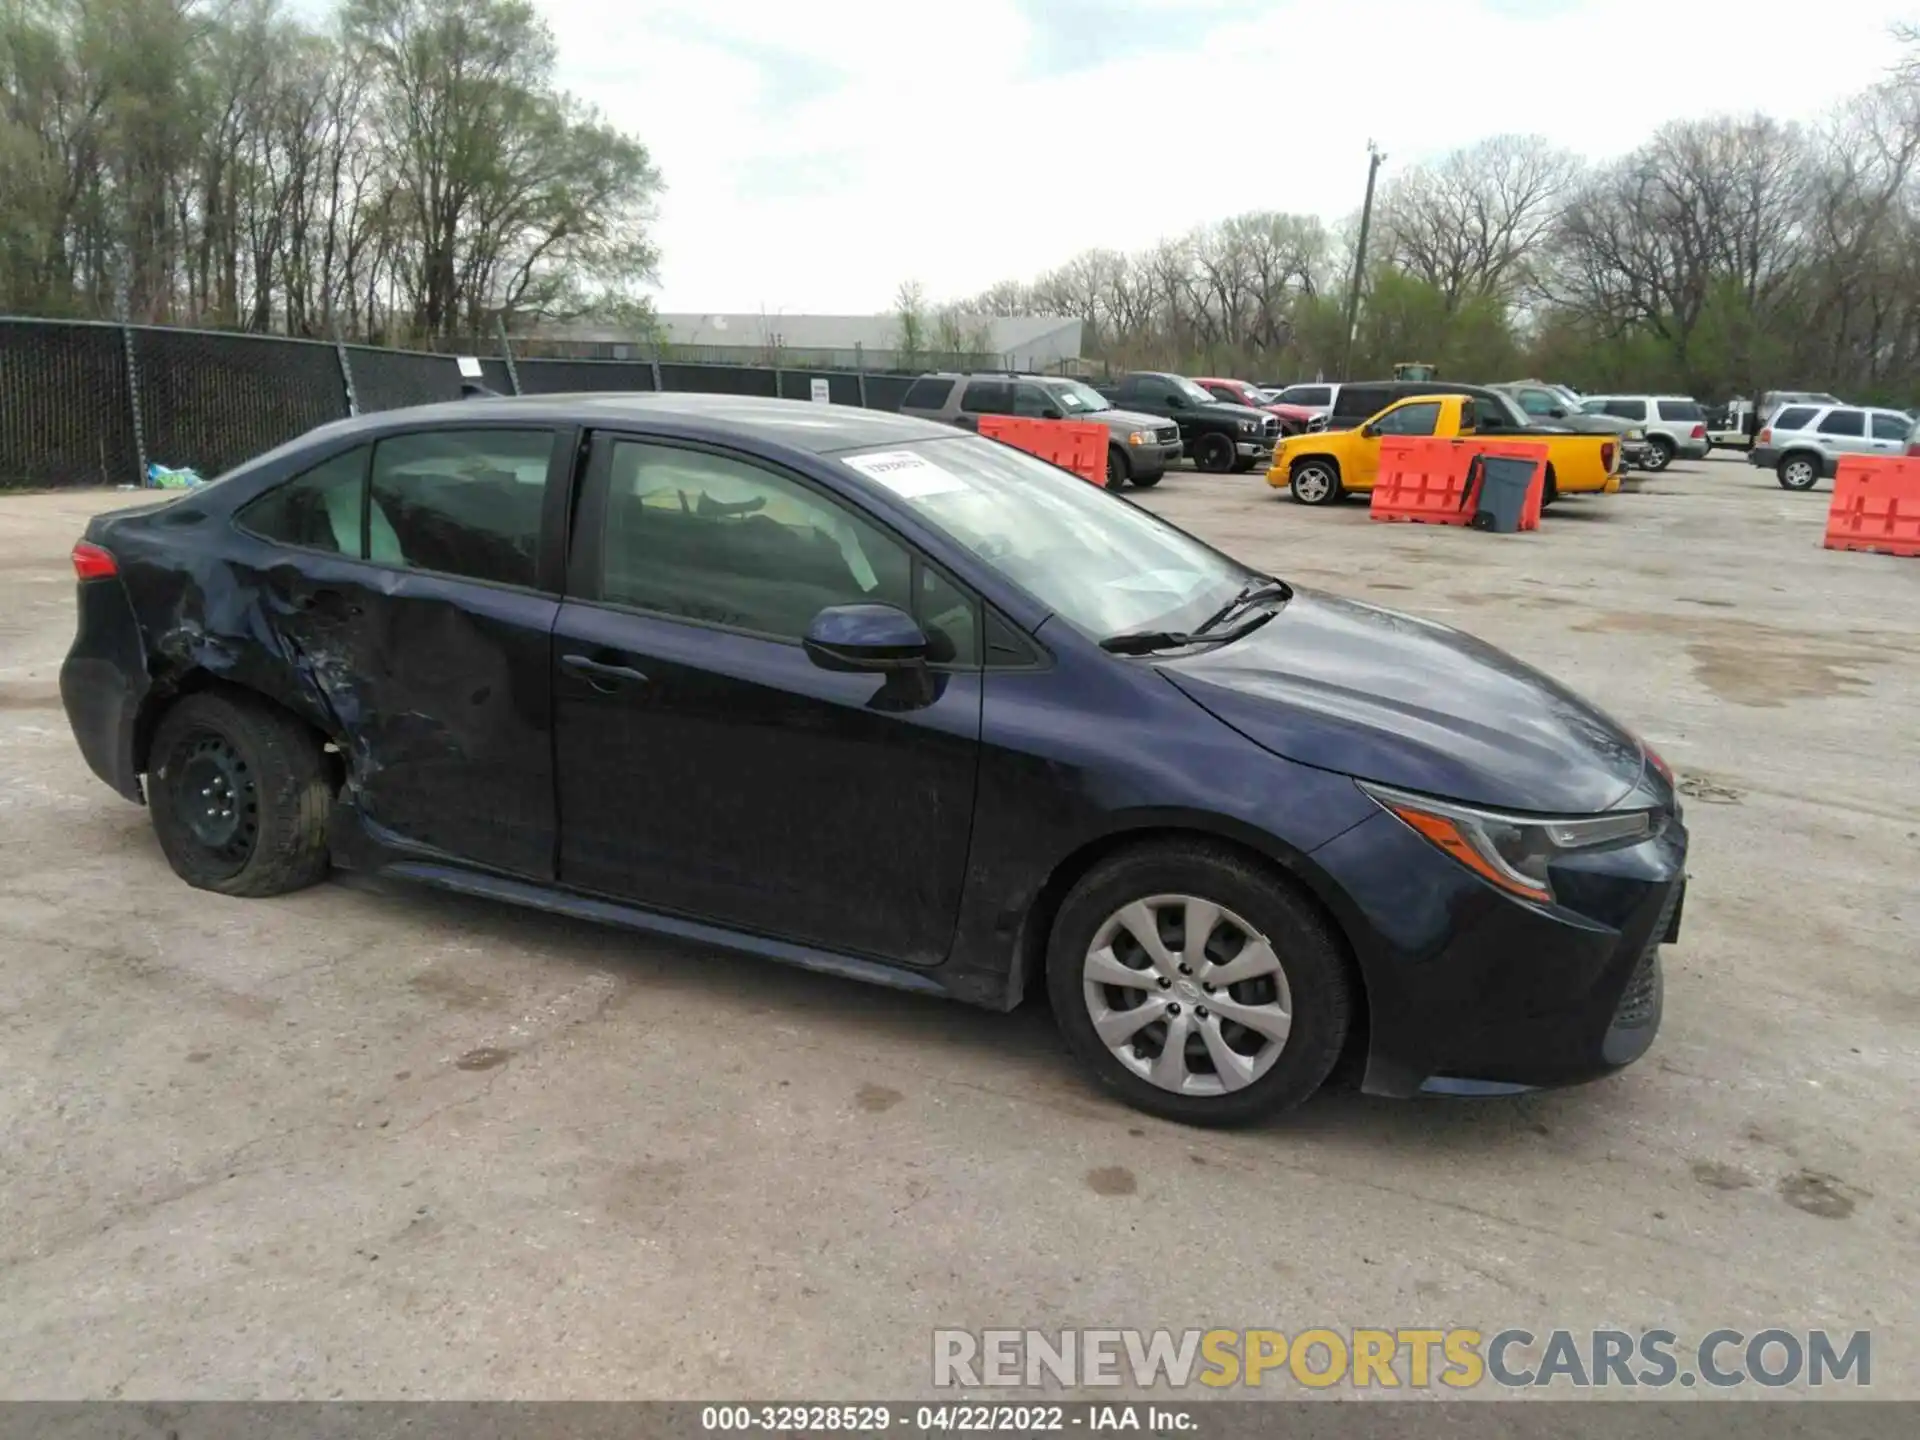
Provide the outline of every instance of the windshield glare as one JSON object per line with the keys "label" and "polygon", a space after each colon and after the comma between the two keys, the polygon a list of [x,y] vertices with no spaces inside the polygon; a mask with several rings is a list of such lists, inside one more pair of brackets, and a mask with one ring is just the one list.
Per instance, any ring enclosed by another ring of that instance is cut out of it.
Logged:
{"label": "windshield glare", "polygon": [[1173,382],[1176,389],[1190,400],[1200,403],[1215,403],[1215,397],[1205,389],[1194,382],[1183,377],[1175,377]]}
{"label": "windshield glare", "polygon": [[1233,597],[1253,574],[1160,519],[1022,451],[969,435],[838,457],[1090,637],[1098,639],[1136,630],[1177,630],[1195,625]]}
{"label": "windshield glare", "polygon": [[1079,382],[1059,382],[1048,385],[1049,393],[1055,398],[1064,413],[1087,413],[1112,408],[1108,400],[1090,387]]}

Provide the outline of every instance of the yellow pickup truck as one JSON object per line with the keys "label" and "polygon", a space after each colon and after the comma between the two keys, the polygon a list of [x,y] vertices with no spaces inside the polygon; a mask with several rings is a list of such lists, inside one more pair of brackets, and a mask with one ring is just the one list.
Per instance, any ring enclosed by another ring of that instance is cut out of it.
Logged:
{"label": "yellow pickup truck", "polygon": [[1548,448],[1544,502],[1550,504],[1560,495],[1614,493],[1620,486],[1621,447],[1614,436],[1560,431],[1536,425],[1499,397],[1441,394],[1402,398],[1351,430],[1310,432],[1283,440],[1277,445],[1267,477],[1270,486],[1288,489],[1296,501],[1313,506],[1335,503],[1346,493],[1368,493],[1374,488],[1379,468],[1382,436],[1452,437],[1479,434],[1492,438],[1542,443]]}

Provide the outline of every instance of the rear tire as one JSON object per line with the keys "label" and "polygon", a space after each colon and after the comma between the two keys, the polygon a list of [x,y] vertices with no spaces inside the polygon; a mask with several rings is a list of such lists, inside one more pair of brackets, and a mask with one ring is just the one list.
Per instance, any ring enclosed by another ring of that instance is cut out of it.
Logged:
{"label": "rear tire", "polygon": [[1779,485],[1790,491],[1801,492],[1810,490],[1817,484],[1820,477],[1820,466],[1811,456],[1804,454],[1793,454],[1782,458],[1777,467],[1777,477]]}
{"label": "rear tire", "polygon": [[1290,492],[1298,503],[1313,506],[1334,505],[1342,498],[1344,488],[1337,467],[1331,460],[1307,459],[1296,463],[1290,473]]}
{"label": "rear tire", "polygon": [[1222,434],[1212,433],[1200,437],[1195,448],[1195,463],[1197,468],[1207,473],[1222,474],[1227,473],[1232,469],[1236,456],[1234,441]]}
{"label": "rear tire", "polygon": [[259,897],[286,893],[318,883],[329,870],[326,825],[333,793],[318,739],[291,714],[266,704],[205,691],[182,698],[162,717],[153,739],[148,789],[154,827],[163,852],[177,875],[195,887],[229,895]]}
{"label": "rear tire", "polygon": [[[1301,1104],[1321,1087],[1341,1054],[1354,1010],[1353,987],[1338,938],[1325,918],[1285,879],[1225,847],[1196,840],[1147,845],[1112,856],[1086,874],[1063,901],[1049,940],[1047,976],[1051,1005],[1068,1046],[1099,1083],[1133,1107],[1166,1119],[1194,1125],[1234,1125],[1272,1116]],[[1207,989],[1211,979],[1236,964],[1257,974]],[[1190,946],[1186,928],[1205,915],[1208,934]],[[1158,959],[1136,938],[1143,930],[1157,942]],[[1121,985],[1102,984],[1101,975],[1119,976]],[[1166,1045],[1176,1037],[1181,1048],[1169,1056]]]}
{"label": "rear tire", "polygon": [[1130,477],[1130,468],[1125,453],[1117,446],[1110,446],[1106,466],[1106,489],[1111,490],[1120,490]]}
{"label": "rear tire", "polygon": [[1650,451],[1646,465],[1647,470],[1656,473],[1664,471],[1673,461],[1675,454],[1675,448],[1672,442],[1663,436],[1656,435],[1649,439]]}

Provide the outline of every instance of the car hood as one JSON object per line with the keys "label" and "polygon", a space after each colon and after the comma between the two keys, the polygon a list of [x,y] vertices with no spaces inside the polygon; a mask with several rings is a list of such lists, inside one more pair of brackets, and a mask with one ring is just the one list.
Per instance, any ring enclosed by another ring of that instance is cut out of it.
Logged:
{"label": "car hood", "polygon": [[1255,420],[1263,422],[1273,417],[1263,409],[1234,403],[1217,401],[1204,405],[1198,405],[1179,413],[1201,415],[1224,420]]}
{"label": "car hood", "polygon": [[1298,762],[1444,798],[1537,813],[1590,814],[1614,805],[1639,783],[1646,763],[1638,739],[1593,705],[1499,649],[1444,625],[1366,604],[1301,589],[1272,619],[1241,639],[1215,649],[1157,662],[1161,673],[1212,715],[1271,752]]}
{"label": "car hood", "polygon": [[1112,428],[1153,430],[1174,424],[1169,418],[1117,408],[1096,412],[1084,418],[1105,422]]}

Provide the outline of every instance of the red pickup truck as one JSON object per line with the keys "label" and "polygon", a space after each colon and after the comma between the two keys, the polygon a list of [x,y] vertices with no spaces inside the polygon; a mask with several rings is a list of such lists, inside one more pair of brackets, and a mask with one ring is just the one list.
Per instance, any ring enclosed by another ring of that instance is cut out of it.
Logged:
{"label": "red pickup truck", "polygon": [[1282,437],[1306,433],[1309,421],[1318,413],[1311,408],[1273,403],[1264,397],[1264,393],[1245,381],[1213,377],[1195,379],[1195,383],[1223,402],[1247,405],[1273,414],[1280,420]]}

